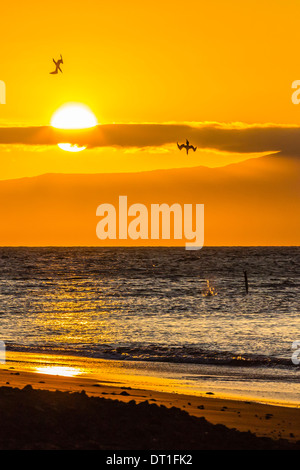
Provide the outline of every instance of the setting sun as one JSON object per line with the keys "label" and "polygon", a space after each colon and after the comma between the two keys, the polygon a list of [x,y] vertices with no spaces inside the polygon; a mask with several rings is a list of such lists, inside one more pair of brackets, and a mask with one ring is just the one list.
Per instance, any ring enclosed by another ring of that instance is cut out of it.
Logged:
{"label": "setting sun", "polygon": [[79,152],[85,149],[87,148],[84,146],[79,147],[79,146],[75,144],[73,145],[69,143],[59,143],[58,146],[60,148],[63,150],[71,152]]}
{"label": "setting sun", "polygon": [[[56,111],[52,117],[51,122],[51,126],[58,129],[85,129],[93,127],[97,125],[97,120],[95,116],[88,107],[82,104],[69,103],[64,105]],[[84,146],[79,146],[75,144],[73,145],[69,143],[59,143],[58,147],[65,151],[74,152],[79,152],[87,148]]]}
{"label": "setting sun", "polygon": [[64,105],[56,111],[52,117],[51,122],[51,126],[60,129],[84,129],[93,127],[97,125],[97,120],[95,116],[90,109],[86,106],[82,104],[75,104],[71,103]]}

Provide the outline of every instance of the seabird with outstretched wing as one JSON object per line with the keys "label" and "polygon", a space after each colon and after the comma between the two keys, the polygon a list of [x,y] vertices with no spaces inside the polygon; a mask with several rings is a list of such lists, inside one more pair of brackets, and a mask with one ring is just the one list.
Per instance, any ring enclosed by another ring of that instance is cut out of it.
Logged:
{"label": "seabird with outstretched wing", "polygon": [[53,58],[53,61],[56,67],[54,71],[49,73],[52,74],[56,74],[58,73],[58,69],[62,74],[62,71],[60,67],[61,63],[62,65],[63,63],[62,55],[61,55],[59,60],[55,61]]}
{"label": "seabird with outstretched wing", "polygon": [[181,150],[183,149],[181,148],[185,148],[186,150],[187,155],[190,149],[191,149],[195,152],[197,148],[192,145],[190,145],[188,140],[186,138],[186,144],[178,144],[178,141],[177,143],[178,149]]}

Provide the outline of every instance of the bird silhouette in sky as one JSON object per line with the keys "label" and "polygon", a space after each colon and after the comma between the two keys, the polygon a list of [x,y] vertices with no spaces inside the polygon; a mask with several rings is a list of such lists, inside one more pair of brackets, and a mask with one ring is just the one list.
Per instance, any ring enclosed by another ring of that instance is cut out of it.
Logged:
{"label": "bird silhouette in sky", "polygon": [[54,71],[49,73],[52,74],[56,74],[58,73],[58,69],[62,74],[62,71],[60,67],[61,63],[62,65],[63,63],[62,55],[60,55],[60,59],[56,61],[53,58],[53,61],[56,67]]}
{"label": "bird silhouette in sky", "polygon": [[197,148],[198,147],[195,147],[189,144],[189,142],[186,138],[186,144],[183,144],[179,145],[177,141],[177,145],[180,151],[183,148],[187,149],[186,150],[187,155],[190,149],[191,149],[195,152]]}

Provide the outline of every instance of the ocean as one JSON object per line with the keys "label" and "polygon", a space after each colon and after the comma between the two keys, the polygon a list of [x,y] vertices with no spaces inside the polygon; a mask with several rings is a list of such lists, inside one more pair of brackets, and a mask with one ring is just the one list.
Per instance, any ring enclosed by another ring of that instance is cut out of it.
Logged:
{"label": "ocean", "polygon": [[[292,362],[292,343],[300,339],[299,325],[300,247],[206,247],[198,251],[187,251],[183,248],[89,248],[75,247],[15,248],[0,248],[0,340],[5,342],[7,352],[23,352],[44,355],[55,354],[90,361],[119,361],[125,367],[153,374],[162,374],[183,379],[193,388],[203,386],[203,382],[217,385],[224,393],[234,388],[237,394],[246,389],[240,384],[256,383],[254,395],[298,401],[300,389],[299,367]],[[249,290],[246,294],[244,270],[247,274]]]}

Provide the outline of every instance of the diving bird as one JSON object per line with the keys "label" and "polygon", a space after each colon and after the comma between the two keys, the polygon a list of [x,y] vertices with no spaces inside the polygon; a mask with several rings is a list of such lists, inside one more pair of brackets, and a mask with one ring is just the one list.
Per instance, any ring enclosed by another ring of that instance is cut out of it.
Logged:
{"label": "diving bird", "polygon": [[187,149],[186,150],[187,155],[190,149],[191,149],[195,152],[197,148],[198,147],[195,147],[189,144],[189,142],[186,138],[186,144],[183,144],[179,145],[177,141],[177,145],[180,151],[183,148]]}
{"label": "diving bird", "polygon": [[49,73],[52,74],[56,74],[58,73],[58,69],[62,74],[62,71],[60,67],[61,63],[62,65],[63,63],[62,55],[60,55],[60,59],[56,61],[53,58],[53,61],[56,67],[54,71]]}

